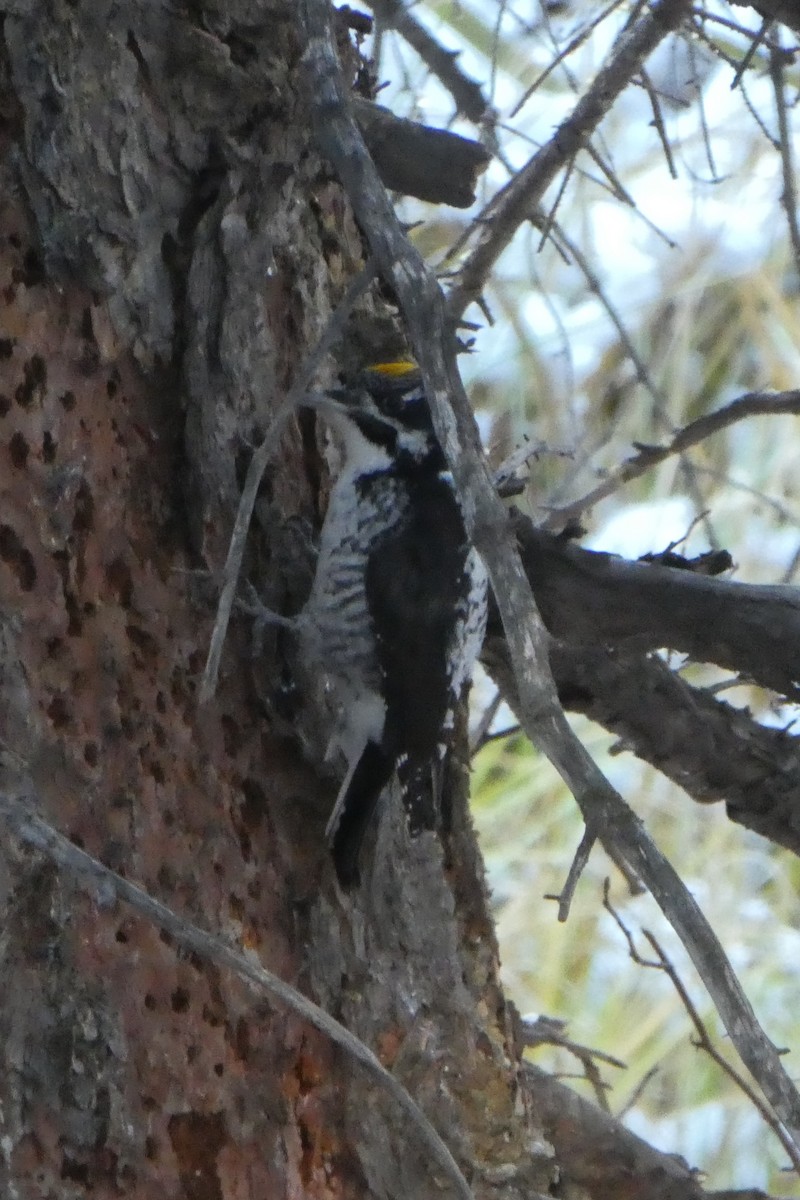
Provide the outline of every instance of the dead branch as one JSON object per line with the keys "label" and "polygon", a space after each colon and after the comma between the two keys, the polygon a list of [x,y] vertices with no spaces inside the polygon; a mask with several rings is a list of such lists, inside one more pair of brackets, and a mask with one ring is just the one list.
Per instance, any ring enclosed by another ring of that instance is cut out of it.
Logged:
{"label": "dead branch", "polygon": [[787,585],[752,585],[654,564],[632,562],[610,554],[588,550],[534,526],[522,513],[514,512],[512,521],[527,573],[544,620],[551,634],[573,646],[608,646],[631,653],[667,649],[684,653],[696,661],[716,664],[790,698],[796,697],[800,673],[800,590]]}
{"label": "dead branch", "polygon": [[784,83],[784,67],[788,54],[778,45],[772,45],[770,49],[770,70],[775,98],[779,136],[780,156],[782,169],[783,189],[781,200],[785,215],[794,256],[796,270],[800,270],[800,227],[797,216],[797,199],[795,181],[795,170],[793,160],[793,135],[789,128]]}
{"label": "dead branch", "polygon": [[[635,563],[582,548],[535,529],[524,516],[515,513],[514,520],[528,574],[547,626],[555,638],[549,656],[561,702],[567,709],[583,713],[619,737],[622,746],[659,769],[699,803],[724,802],[730,819],[799,854],[800,832],[795,815],[800,799],[800,747],[796,738],[779,728],[759,724],[747,711],[727,705],[707,689],[693,687],[651,651],[665,646],[737,671],[767,687],[789,692],[800,661],[800,595],[791,587],[752,586],[658,566]],[[512,709],[515,705],[513,675],[497,617],[493,617],[483,660]]]}
{"label": "dead branch", "polygon": [[354,96],[353,107],[367,146],[386,188],[429,202],[461,208],[474,204],[477,179],[487,166],[491,156],[482,144],[450,131],[399,117],[386,108]]}
{"label": "dead branch", "polygon": [[458,64],[457,55],[443,47],[409,12],[401,0],[371,0],[371,6],[376,16],[388,26],[396,30],[414,50],[451,95],[459,112],[475,123],[479,123],[490,115],[490,108],[479,85],[465,74]]}
{"label": "dead branch", "polygon": [[654,49],[687,16],[691,6],[686,0],[659,0],[641,18],[633,23],[615,42],[612,56],[580,99],[572,113],[558,128],[553,136],[493,199],[478,243],[467,259],[448,298],[448,308],[452,321],[457,320],[472,301],[480,296],[492,267],[515,233],[541,202],[544,192],[562,167],[572,162],[618,97],[625,89]]}
{"label": "dead branch", "polygon": [[696,1032],[695,1046],[705,1052],[747,1098],[782,1146],[795,1170],[800,1169],[800,1154],[791,1141],[785,1135],[762,1099],[749,1083],[716,1048],[694,1003],[677,970],[654,935],[646,930],[641,931],[656,955],[656,960],[645,959],[639,952],[632,934],[612,904],[609,897],[609,880],[605,879],[603,905],[627,940],[630,959],[639,966],[662,971],[671,982]]}
{"label": "dead branch", "polygon": [[[559,1160],[567,1165],[568,1179],[586,1191],[593,1200],[617,1200],[619,1196],[635,1195],[638,1200],[704,1200],[705,1195],[697,1175],[678,1157],[657,1151],[611,1116],[533,1064],[526,1062],[523,1068],[523,1078],[533,1111],[556,1150]],[[636,1180],[635,1193],[630,1190],[632,1180]]]}
{"label": "dead branch", "polygon": [[671,441],[666,446],[637,445],[638,453],[625,461],[622,465],[588,493],[571,503],[550,513],[544,522],[547,529],[561,529],[568,522],[576,519],[594,505],[616,492],[623,486],[672,456],[680,454],[714,434],[744,419],[762,415],[797,415],[800,411],[800,390],[779,393],[765,392],[748,393],[735,399],[722,408],[697,419],[674,434]]}

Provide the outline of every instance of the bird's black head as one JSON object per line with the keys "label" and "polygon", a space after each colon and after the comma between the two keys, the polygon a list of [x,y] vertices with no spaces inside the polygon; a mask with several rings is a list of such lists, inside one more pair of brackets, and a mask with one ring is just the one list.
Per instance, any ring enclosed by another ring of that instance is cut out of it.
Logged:
{"label": "bird's black head", "polygon": [[413,362],[402,360],[374,365],[361,372],[352,388],[347,390],[349,416],[369,441],[381,446],[400,462],[423,463],[442,469],[445,465],[444,456],[434,430],[429,406],[423,387],[419,370]]}

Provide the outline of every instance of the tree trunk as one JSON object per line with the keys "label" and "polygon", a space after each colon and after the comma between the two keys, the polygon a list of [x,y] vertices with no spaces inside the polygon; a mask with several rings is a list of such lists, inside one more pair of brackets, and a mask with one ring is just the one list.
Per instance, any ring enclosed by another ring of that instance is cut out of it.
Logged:
{"label": "tree trunk", "polygon": [[[218,932],[307,993],[372,1047],[432,1119],[480,1197],[510,1198],[547,1191],[555,1162],[524,1101],[479,860],[466,811],[466,772],[462,770],[449,835],[410,842],[396,814],[385,814],[362,889],[348,899],[338,894],[322,834],[336,784],[320,764],[324,733],[302,690],[291,689],[291,644],[270,633],[254,661],[248,627],[236,619],[227,638],[221,682],[212,702],[200,709],[196,694],[215,615],[204,584],[223,564],[246,462],[363,256],[360,237],[328,169],[309,146],[306,107],[295,88],[299,45],[294,4],[253,0],[172,8],[147,1],[10,3],[3,22],[0,346],[0,731],[4,788],[36,796],[42,814],[76,843],[204,928]],[[2,1074],[2,1194],[17,1197],[188,1197],[192,1200],[433,1195],[449,1186],[394,1101],[349,1057],[292,1013],[273,1006],[101,892],[88,896],[43,857],[7,841],[3,863]],[[312,420],[291,420],[262,489],[250,568],[271,607],[297,608],[308,580],[308,539],[324,508],[326,464]]]}

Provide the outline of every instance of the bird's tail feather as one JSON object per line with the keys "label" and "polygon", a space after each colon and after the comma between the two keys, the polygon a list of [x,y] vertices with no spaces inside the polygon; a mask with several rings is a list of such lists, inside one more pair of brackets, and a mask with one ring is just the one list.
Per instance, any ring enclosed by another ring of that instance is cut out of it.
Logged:
{"label": "bird's tail feather", "polygon": [[365,834],[375,812],[382,791],[391,778],[394,768],[394,760],[379,743],[368,740],[362,753],[355,761],[344,780],[326,830],[326,837],[330,846],[339,883],[345,890],[357,886],[360,880],[359,855]]}

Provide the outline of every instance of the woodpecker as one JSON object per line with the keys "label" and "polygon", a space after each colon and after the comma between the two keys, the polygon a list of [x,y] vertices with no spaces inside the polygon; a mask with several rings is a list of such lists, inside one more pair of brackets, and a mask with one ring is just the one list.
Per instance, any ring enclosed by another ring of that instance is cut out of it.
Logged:
{"label": "woodpecker", "polygon": [[332,392],[320,406],[339,436],[343,452],[343,464],[333,486],[320,537],[320,550],[312,590],[297,627],[306,659],[322,671],[337,717],[331,748],[341,750],[348,766],[326,832],[340,884],[347,889],[358,883],[360,847],[382,793],[396,772],[412,835],[436,825],[442,771],[453,733],[455,713],[485,636],[488,579],[482,562],[470,542],[416,365],[403,361],[379,364],[363,372],[354,387]]}

